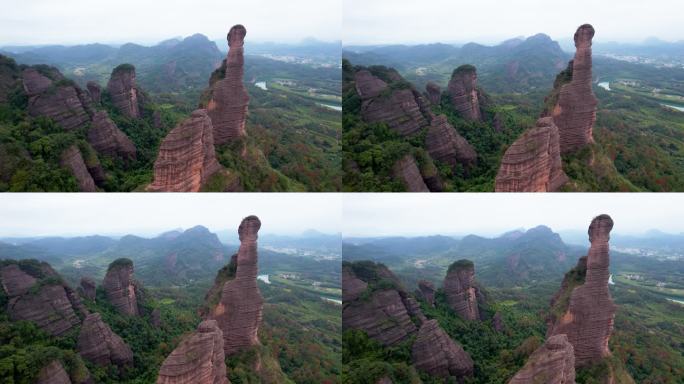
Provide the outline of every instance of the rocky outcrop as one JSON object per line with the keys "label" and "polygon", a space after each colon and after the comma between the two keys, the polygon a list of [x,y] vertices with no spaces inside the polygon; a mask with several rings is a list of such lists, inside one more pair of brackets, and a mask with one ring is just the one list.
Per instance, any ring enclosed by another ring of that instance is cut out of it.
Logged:
{"label": "rocky outcrop", "polygon": [[37,281],[37,279],[23,271],[17,264],[11,264],[0,269],[0,281],[4,290],[9,297],[18,296],[27,292]]}
{"label": "rocky outcrop", "polygon": [[466,377],[472,376],[474,364],[468,353],[465,352],[462,347],[452,340],[444,330],[439,325],[436,320],[428,320],[422,324],[413,345],[411,354],[413,363],[417,368],[434,376],[446,379],[454,377],[459,383],[463,383]]}
{"label": "rocky outcrop", "polygon": [[563,334],[559,334],[551,337],[539,348],[531,355],[525,365],[507,384],[534,384],[538,383],[551,384],[575,384],[575,358],[572,344],[568,340],[567,336]]}
{"label": "rocky outcrop", "polygon": [[453,263],[449,268],[443,284],[443,288],[448,306],[462,318],[468,320],[480,320],[480,315],[478,305],[478,299],[479,294],[478,289],[475,285],[475,279],[474,264],[468,260],[460,260]]}
{"label": "rocky outcrop", "polygon": [[160,146],[159,153],[154,165],[154,181],[146,188],[150,191],[177,192],[197,192],[209,179],[213,175],[222,169],[216,158],[212,125],[212,121],[205,110],[200,109],[193,112],[190,118],[183,121],[166,136]]}
{"label": "rocky outcrop", "polygon": [[86,94],[71,82],[62,78],[57,71],[55,75],[62,79],[54,81],[33,68],[27,68],[22,72],[24,89],[29,97],[27,111],[33,117],[41,116],[48,117],[68,131],[83,127],[90,121],[88,99],[85,98]]}
{"label": "rocky outcrop", "polygon": [[495,180],[495,192],[552,192],[556,191],[569,180],[563,171],[560,150],[558,129],[551,118],[547,117],[538,120],[534,128],[529,129],[508,148],[502,158],[500,167]]}
{"label": "rocky outcrop", "polygon": [[105,111],[98,111],[93,115],[92,124],[87,134],[87,140],[97,152],[106,155],[113,157],[118,157],[126,161],[136,160],[136,148],[132,141],[118,128]]}
{"label": "rocky outcrop", "polygon": [[134,269],[132,261],[128,259],[117,259],[109,265],[108,270],[103,281],[103,287],[110,303],[122,314],[132,316],[137,316],[140,314],[138,306],[137,289],[137,284],[133,277]]}
{"label": "rocky outcrop", "polygon": [[97,104],[101,103],[101,88],[99,84],[93,81],[89,81],[86,85],[88,91],[93,102]]}
{"label": "rocky outcrop", "polygon": [[424,181],[413,155],[407,154],[396,162],[393,167],[393,175],[395,179],[401,181],[408,192],[430,192]]}
{"label": "rocky outcrop", "polygon": [[462,65],[453,71],[452,76],[449,82],[447,91],[451,99],[452,105],[465,120],[482,121],[483,118],[480,104],[481,94],[477,87],[477,77],[476,68],[471,65]]}
{"label": "rocky outcrop", "polygon": [[424,280],[420,280],[418,283],[418,288],[420,293],[425,301],[429,303],[432,307],[434,304],[436,290],[434,286],[431,282]]}
{"label": "rocky outcrop", "polygon": [[133,354],[129,346],[116,334],[111,329],[102,319],[100,313],[92,313],[87,316],[84,321],[78,338],[77,347],[78,352],[84,359],[101,366],[116,365],[120,367],[133,365]]}
{"label": "rocky outcrop", "polygon": [[554,85],[561,89],[555,89],[547,102],[553,105],[545,112],[552,116],[559,130],[561,152],[565,153],[577,150],[593,142],[593,125],[596,119],[597,101],[592,89],[592,40],[595,32],[593,27],[587,23],[578,28],[574,36],[576,51],[574,58],[565,72],[558,76],[566,78]]}
{"label": "rocky outcrop", "polygon": [[257,263],[258,259],[257,248],[258,233],[261,223],[257,216],[248,216],[242,220],[238,230],[240,242],[241,242],[236,258],[234,278],[223,283],[218,304],[211,310],[209,317],[215,320],[223,333],[224,341],[224,349],[226,356],[230,356],[247,348],[259,344],[257,332],[262,319],[263,301],[256,279],[258,270]]}
{"label": "rocky outcrop", "polygon": [[610,217],[604,214],[593,219],[588,232],[591,245],[587,257],[580,259],[577,267],[566,275],[561,289],[552,300],[552,314],[549,319],[547,333],[547,337],[565,334],[574,348],[575,361],[577,366],[584,366],[599,361],[611,354],[608,345],[613,326],[616,307],[611,297],[608,286],[609,274],[609,235],[614,223]]}
{"label": "rocky outcrop", "polygon": [[474,165],[477,159],[477,155],[473,147],[469,144],[467,140],[460,135],[453,126],[449,123],[444,115],[434,116],[432,120],[426,136],[426,149],[432,158],[447,164],[454,168],[460,165],[466,169]]}
{"label": "rocky outcrop", "polygon": [[222,331],[214,320],[204,320],[198,327],[197,331],[190,336],[185,338],[179,345],[165,360],[160,369],[156,384],[229,384],[226,374],[226,369],[224,353],[224,343]]}
{"label": "rocky outcrop", "polygon": [[229,48],[228,55],[225,61],[225,76],[212,85],[212,96],[207,105],[207,110],[213,126],[215,140],[217,145],[227,143],[238,138],[246,136],[245,123],[249,100],[249,96],[243,83],[244,69],[244,38],[247,30],[241,25],[235,25],[230,30],[227,36]]}
{"label": "rocky outcrop", "polygon": [[62,365],[59,360],[53,360],[41,369],[38,375],[37,380],[35,384],[70,384],[72,383],[69,376]]}
{"label": "rocky outcrop", "polygon": [[60,164],[63,167],[71,171],[77,181],[80,192],[96,192],[97,190],[95,183],[86,165],[80,150],[77,145],[74,144],[66,149],[61,155]]}
{"label": "rocky outcrop", "polygon": [[112,71],[107,87],[112,103],[119,111],[123,115],[130,118],[140,118],[144,97],[136,84],[136,77],[135,66],[128,64],[121,64]]}
{"label": "rocky outcrop", "polygon": [[426,85],[426,96],[430,103],[434,105],[439,105],[441,101],[441,88],[436,84],[432,82],[428,82]]}
{"label": "rocky outcrop", "polygon": [[81,291],[83,296],[90,300],[96,300],[96,282],[92,278],[86,277],[82,277],[80,281]]}
{"label": "rocky outcrop", "polygon": [[386,82],[375,76],[369,70],[361,70],[355,73],[355,82],[356,90],[362,101],[361,110],[361,115],[366,122],[373,123],[382,122],[387,124],[393,130],[404,136],[410,135],[429,125],[428,119],[421,109],[422,104],[428,105],[419,93],[411,88],[397,89],[390,89]]}

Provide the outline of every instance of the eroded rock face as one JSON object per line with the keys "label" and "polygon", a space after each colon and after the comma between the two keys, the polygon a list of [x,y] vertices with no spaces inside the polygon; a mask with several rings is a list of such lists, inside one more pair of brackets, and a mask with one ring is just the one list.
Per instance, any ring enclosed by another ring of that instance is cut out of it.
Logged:
{"label": "eroded rock face", "polygon": [[562,168],[562,161],[560,155],[559,131],[552,118],[546,117],[538,120],[534,128],[529,129],[508,148],[502,158],[501,164],[495,180],[495,192],[552,192],[557,190],[569,180]]}
{"label": "eroded rock face", "polygon": [[422,111],[421,106],[425,109],[428,104],[417,91],[410,89],[389,90],[387,84],[367,70],[361,70],[355,73],[355,87],[362,101],[361,114],[364,120],[369,123],[384,122],[392,129],[404,136],[410,135],[429,125],[427,110]]}
{"label": "eroded rock face", "polygon": [[525,365],[507,384],[533,384],[537,383],[554,384],[575,384],[575,360],[573,347],[565,334],[560,334],[551,337],[531,355]]}
{"label": "eroded rock face", "polygon": [[95,364],[102,366],[106,366],[112,364],[119,366],[125,366],[132,365],[133,361],[133,354],[129,346],[116,334],[111,329],[102,319],[100,313],[92,313],[87,316],[84,321],[78,338],[77,347],[78,353],[84,358]]}
{"label": "eroded rock face", "polygon": [[26,68],[22,73],[22,77],[24,90],[28,96],[34,96],[42,93],[48,89],[52,84],[52,80],[42,74],[37,70],[33,68]]}
{"label": "eroded rock face", "polygon": [[452,104],[462,117],[468,120],[478,121],[482,121],[482,113],[480,103],[481,94],[477,87],[477,75],[475,67],[468,65],[464,65],[457,68],[453,73],[448,85],[448,94],[450,95]]}
{"label": "eroded rock face", "polygon": [[417,369],[421,370],[435,376],[446,379],[452,377],[456,378],[458,382],[462,383],[466,377],[472,376],[473,372],[473,362],[468,353],[465,352],[462,347],[453,341],[448,335],[439,325],[435,319],[423,323],[419,330],[415,341],[412,347],[412,360]]}
{"label": "eroded rock face", "polygon": [[93,102],[99,104],[101,101],[101,88],[99,84],[93,81],[89,81],[86,86],[91,98]]}
{"label": "eroded rock face", "polygon": [[197,331],[182,341],[179,345],[165,360],[160,369],[157,384],[184,384],[188,383],[205,384],[229,384],[226,373],[223,335],[215,320],[204,320],[198,327]]}
{"label": "eroded rock face", "polygon": [[[566,275],[560,292],[553,298],[552,305],[555,313],[561,313],[561,316],[550,316],[547,333],[547,338],[556,335],[565,334],[574,348],[575,361],[577,366],[584,366],[610,355],[608,343],[612,331],[616,307],[611,297],[608,286],[609,274],[609,235],[614,223],[609,215],[600,215],[593,219],[588,231],[591,244],[587,258],[579,261],[576,273],[580,277],[585,270],[584,283],[577,285],[567,279],[575,279],[575,277]],[[569,297],[569,301],[564,302],[563,297]]]}
{"label": "eroded rock face", "polygon": [[103,287],[110,302],[120,313],[131,316],[137,316],[140,314],[138,306],[137,291],[136,283],[133,277],[134,270],[132,261],[125,259],[120,259],[115,261],[110,265],[103,281]]}
{"label": "eroded rock face", "polygon": [[141,106],[143,99],[141,93],[136,84],[136,78],[135,67],[129,64],[122,64],[113,70],[107,85],[107,89],[110,95],[112,103],[119,111],[121,114],[130,118],[141,118]]}
{"label": "eroded rock face", "polygon": [[8,296],[18,296],[27,292],[37,281],[37,279],[20,269],[19,265],[11,264],[0,269],[0,279],[2,284],[2,288],[4,289]]}
{"label": "eroded rock face", "polygon": [[434,306],[435,294],[436,290],[434,286],[431,282],[424,280],[420,280],[418,283],[418,288],[425,301],[429,303],[430,305]]}
{"label": "eroded rock face", "polygon": [[41,369],[38,375],[37,379],[36,384],[70,384],[72,383],[68,374],[67,374],[59,360],[53,360],[48,364]]}
{"label": "eroded rock face", "polygon": [[90,300],[96,300],[96,282],[92,278],[86,277],[82,277],[80,282],[82,293],[84,297]]}
{"label": "eroded rock face", "polygon": [[258,259],[257,248],[257,239],[261,223],[257,216],[248,216],[241,221],[238,231],[241,244],[237,254],[236,261],[237,265],[234,279],[224,282],[219,303],[210,314],[210,318],[216,320],[223,333],[224,341],[224,349],[226,356],[230,356],[249,347],[259,344],[257,332],[262,320],[263,300],[256,279],[258,271],[257,263]]}
{"label": "eroded rock face", "polygon": [[460,135],[453,126],[449,123],[444,115],[440,115],[433,118],[426,137],[426,148],[431,157],[436,160],[443,162],[453,167],[460,165],[467,169],[475,164],[477,159],[477,155],[473,147],[469,144],[467,140]]}
{"label": "eroded rock face", "polygon": [[69,331],[80,324],[80,320],[76,314],[74,307],[75,303],[72,303],[65,287],[58,284],[44,286],[36,293],[29,293],[10,299],[8,306],[8,312],[12,320],[24,320],[33,322],[42,329],[54,336],[62,335]]}
{"label": "eroded rock face", "polygon": [[445,278],[443,286],[444,291],[449,307],[465,320],[480,320],[480,317],[477,298],[479,294],[478,289],[475,285],[474,275],[475,277],[474,264],[468,260],[459,260],[451,265]]}
{"label": "eroded rock face", "polygon": [[583,147],[593,142],[593,125],[596,119],[597,100],[592,89],[592,40],[595,32],[593,27],[587,23],[578,28],[574,36],[576,51],[572,65],[571,81],[561,86],[557,102],[551,113],[555,123],[559,127],[560,139],[560,148],[563,153],[574,151]]}
{"label": "eroded rock face", "polygon": [[409,154],[403,157],[394,164],[393,169],[394,178],[402,182],[408,192],[429,192],[429,190],[423,179],[414,157]]}
{"label": "eroded rock face", "polygon": [[85,93],[75,86],[68,83],[61,84],[61,82],[55,83],[49,78],[43,75],[34,69],[28,68],[23,71],[23,80],[24,88],[29,97],[28,104],[28,112],[31,116],[36,117],[42,116],[50,118],[63,127],[67,131],[76,129],[85,126],[90,120],[88,101],[85,97]]}
{"label": "eroded rock face", "polygon": [[213,84],[212,97],[207,106],[207,110],[212,122],[216,144],[224,144],[241,137],[246,136],[245,123],[249,100],[249,96],[243,83],[244,69],[244,39],[247,30],[241,25],[235,25],[230,30],[227,36],[229,48],[225,66],[225,77]]}
{"label": "eroded rock face", "polygon": [[212,125],[212,121],[205,110],[200,109],[193,112],[190,118],[183,121],[167,135],[161,144],[158,156],[154,165],[154,179],[147,189],[151,191],[176,192],[197,192],[209,179],[213,175],[222,169],[216,158]]}
{"label": "eroded rock face", "polygon": [[428,82],[426,85],[426,96],[430,102],[434,105],[439,105],[441,101],[441,88],[436,84],[432,82]]}
{"label": "eroded rock face", "polygon": [[136,156],[136,148],[132,141],[123,133],[109,117],[106,111],[98,111],[93,116],[92,125],[87,134],[87,140],[98,153],[104,154],[113,157],[119,157],[126,161],[135,160]]}
{"label": "eroded rock face", "polygon": [[76,179],[78,183],[80,192],[96,192],[97,190],[94,180],[89,172],[78,146],[74,144],[62,153],[60,163],[62,167],[69,169]]}

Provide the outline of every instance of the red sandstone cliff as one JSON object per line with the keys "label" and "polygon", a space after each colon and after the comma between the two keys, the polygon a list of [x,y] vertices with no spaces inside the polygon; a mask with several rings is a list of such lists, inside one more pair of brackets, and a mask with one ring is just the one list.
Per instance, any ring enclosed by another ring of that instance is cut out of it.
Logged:
{"label": "red sandstone cliff", "polygon": [[444,330],[439,325],[436,320],[430,320],[423,323],[419,330],[415,341],[413,345],[411,354],[413,363],[417,368],[434,376],[446,379],[452,377],[456,377],[459,383],[463,383],[465,378],[473,375],[473,362],[469,354],[465,352],[461,346],[452,340]]}
{"label": "red sandstone cliff", "polygon": [[477,154],[472,146],[456,130],[447,120],[445,115],[434,116],[432,120],[426,136],[426,149],[432,158],[447,164],[454,168],[459,165],[466,169],[474,165],[477,160]]}
{"label": "red sandstone cliff", "polygon": [[110,302],[121,314],[132,316],[137,316],[140,314],[138,306],[137,290],[136,283],[133,277],[134,270],[132,261],[128,259],[119,259],[111,263],[103,281],[103,287]]}
{"label": "red sandstone cliff", "polygon": [[477,87],[477,75],[475,67],[471,65],[462,65],[453,71],[452,76],[448,85],[447,91],[451,99],[451,103],[461,116],[467,120],[479,121],[483,120],[480,102],[481,94]]}
{"label": "red sandstone cliff", "polygon": [[116,334],[111,329],[102,319],[100,313],[92,313],[87,316],[84,321],[79,334],[77,345],[78,353],[85,359],[95,364],[102,366],[112,365],[123,366],[128,366],[133,364],[133,354],[129,346]]}
{"label": "red sandstone cliff", "polygon": [[132,141],[118,128],[105,111],[99,111],[94,113],[91,127],[88,131],[87,136],[87,140],[98,153],[104,154],[113,157],[119,157],[126,161],[135,160],[136,156],[136,148]]}
{"label": "red sandstone cliff", "polygon": [[444,280],[443,287],[447,302],[451,309],[464,319],[469,320],[480,320],[480,315],[478,305],[478,298],[479,294],[478,289],[475,285],[475,279],[474,264],[468,260],[460,260],[455,262],[450,266],[447,274]]}
{"label": "red sandstone cliff", "polygon": [[135,66],[128,64],[121,64],[112,71],[107,87],[113,105],[118,109],[121,114],[130,118],[138,118],[142,117],[141,111],[144,98],[141,93],[136,84],[136,77]]}
{"label": "red sandstone cliff", "polygon": [[429,190],[423,179],[422,175],[413,156],[409,154],[407,154],[396,162],[393,167],[393,174],[394,178],[402,183],[408,192],[429,192]]}
{"label": "red sandstone cliff", "polygon": [[575,362],[573,346],[569,343],[566,334],[559,334],[551,337],[529,357],[525,365],[507,384],[534,384],[538,383],[551,384],[575,384]]}

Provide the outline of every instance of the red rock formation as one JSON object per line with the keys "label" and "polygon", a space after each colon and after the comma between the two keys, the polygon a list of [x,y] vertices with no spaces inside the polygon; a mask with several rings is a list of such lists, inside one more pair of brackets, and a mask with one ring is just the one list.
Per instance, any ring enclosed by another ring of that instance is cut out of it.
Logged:
{"label": "red rock formation", "polygon": [[450,95],[452,104],[465,120],[482,121],[482,113],[480,104],[481,94],[477,87],[477,75],[475,67],[471,65],[463,65],[454,70],[448,85],[448,94]]}
{"label": "red rock formation", "polygon": [[467,140],[460,135],[453,126],[449,123],[444,115],[434,116],[431,122],[426,138],[426,148],[431,157],[436,160],[443,162],[449,165],[453,168],[460,165],[467,169],[475,164],[477,159],[477,155],[473,147],[469,144]]}
{"label": "red rock formation", "polygon": [[495,192],[551,192],[556,191],[567,182],[568,178],[562,169],[562,161],[560,155],[559,136],[558,129],[551,118],[547,117],[538,119],[536,127],[529,129],[508,148],[502,158],[501,164],[495,180]]}
{"label": "red rock formation", "polygon": [[105,276],[103,283],[103,287],[110,303],[122,314],[132,316],[137,316],[140,314],[138,306],[136,282],[133,277],[134,270],[132,261],[128,259],[118,259],[111,263]]}
{"label": "red rock formation", "polygon": [[575,384],[575,358],[572,344],[569,343],[566,335],[560,334],[551,337],[531,355],[525,365],[507,384],[534,384],[538,383],[551,384]]}
{"label": "red rock formation", "polygon": [[109,117],[106,111],[98,111],[93,116],[92,121],[92,125],[87,134],[87,140],[97,152],[106,155],[113,157],[117,156],[127,161],[135,160],[136,156],[136,149],[133,143],[116,125]]}
{"label": "red rock formation", "polygon": [[213,136],[212,123],[206,111],[200,109],[193,112],[190,118],[183,121],[166,136],[160,146],[159,153],[154,165],[154,181],[146,188],[150,191],[177,192],[198,192],[208,179],[222,168],[216,159]]}
{"label": "red rock formation", "polygon": [[[355,87],[362,101],[361,114],[365,121],[371,123],[382,122],[387,124],[392,129],[405,136],[410,135],[429,125],[429,121],[421,109],[421,105],[425,110],[426,103],[418,92],[411,89],[390,90],[385,82],[372,74],[367,70],[361,70],[355,73]],[[424,110],[426,115],[428,111]]]}
{"label": "red rock formation", "polygon": [[51,80],[34,69],[30,68],[23,71],[23,80],[24,88],[29,97],[28,104],[28,113],[34,117],[42,116],[50,118],[60,125],[66,130],[73,130],[84,126],[90,121],[89,108],[82,92],[76,86],[72,85],[68,82],[62,83],[62,81],[55,83]]}
{"label": "red rock formation", "polygon": [[571,63],[571,80],[567,83],[562,85],[555,105],[550,113],[559,129],[560,137],[560,148],[562,153],[572,152],[593,142],[593,125],[596,119],[597,100],[592,89],[592,39],[594,35],[594,28],[587,23],[578,28],[574,36],[576,51],[574,59]]}
{"label": "red rock formation", "polygon": [[426,96],[429,101],[434,105],[439,105],[441,101],[441,88],[436,84],[432,82],[428,82],[426,85]]}
{"label": "red rock formation", "polygon": [[37,380],[35,384],[70,384],[72,383],[68,374],[67,374],[59,360],[53,360],[41,369],[38,375]]}
{"label": "red rock formation", "polygon": [[210,318],[216,320],[223,333],[224,341],[224,349],[226,356],[230,356],[251,346],[259,344],[257,332],[262,318],[263,300],[256,279],[258,270],[257,263],[258,259],[257,248],[258,233],[261,223],[257,216],[248,216],[241,221],[238,231],[241,244],[236,257],[236,269],[234,278],[224,283],[222,289],[219,304],[211,311]]}
{"label": "red rock formation", "polygon": [[99,104],[101,101],[101,88],[99,84],[93,81],[89,81],[86,86],[91,98],[93,102]]}
{"label": "red rock formation", "polygon": [[230,30],[227,36],[229,48],[226,64],[225,77],[213,84],[212,97],[207,106],[207,110],[212,122],[216,144],[224,144],[238,138],[246,136],[245,123],[249,100],[249,96],[243,83],[244,69],[244,38],[247,30],[241,25],[235,25]]}
{"label": "red rock formation", "polygon": [[407,154],[394,164],[393,169],[394,178],[402,182],[408,192],[430,192],[424,181],[413,156]]}
{"label": "red rock formation", "polygon": [[185,338],[179,345],[165,360],[160,369],[156,384],[229,384],[226,373],[223,335],[215,320],[204,320],[198,327],[197,331],[190,336]]}
{"label": "red rock formation", "polygon": [[449,307],[465,320],[480,320],[477,297],[479,296],[478,289],[474,283],[474,264],[468,260],[460,260],[453,263],[450,267],[444,281],[443,288]]}
{"label": "red rock formation", "polygon": [[84,358],[95,364],[102,366],[106,366],[112,364],[119,366],[128,366],[133,364],[133,354],[129,346],[116,334],[111,329],[102,319],[100,313],[92,313],[87,316],[84,321],[79,334],[77,345],[78,353]]}
{"label": "red rock formation", "polygon": [[121,114],[130,118],[141,118],[141,106],[143,98],[139,89],[137,88],[135,66],[128,64],[121,64],[112,71],[107,87],[113,105],[119,110]]}
{"label": "red rock formation", "polygon": [[[608,344],[613,325],[616,307],[612,300],[608,287],[609,273],[609,234],[613,226],[613,222],[609,215],[600,215],[593,219],[588,231],[591,244],[587,258],[579,261],[577,268],[564,279],[563,286],[552,301],[553,315],[549,319],[547,337],[556,335],[565,334],[574,348],[575,361],[577,366],[583,366],[594,363],[611,354]],[[579,286],[576,282],[578,278],[584,277],[583,281]]]}
{"label": "red rock formation", "polygon": [[473,362],[468,353],[465,352],[462,347],[453,341],[448,335],[439,325],[435,319],[423,323],[419,330],[415,341],[412,347],[412,361],[416,368],[437,377],[446,379],[451,378],[456,378],[459,383],[463,383],[466,377],[472,376],[473,372]]}
{"label": "red rock formation", "polygon": [[342,275],[343,293],[343,302],[350,302],[357,299],[367,288],[368,284],[355,276],[350,268],[343,268]]}
{"label": "red rock formation", "polygon": [[97,190],[93,179],[88,170],[78,146],[74,144],[62,153],[60,163],[62,167],[69,169],[76,179],[78,183],[80,192],[96,192]]}
{"label": "red rock formation", "polygon": [[39,327],[51,334],[57,336],[64,334],[80,324],[80,320],[77,316],[74,310],[76,303],[72,303],[70,296],[64,286],[59,284],[44,285],[37,293],[26,294],[10,299],[7,310],[12,320],[24,320],[33,322]]}
{"label": "red rock formation", "polygon": [[82,293],[84,297],[90,300],[96,300],[96,282],[92,278],[86,277],[82,277],[80,281],[81,289]]}
{"label": "red rock formation", "polygon": [[11,264],[0,269],[0,281],[4,290],[8,296],[18,296],[27,292],[37,281],[37,279],[21,270],[17,264]]}
{"label": "red rock formation", "polygon": [[43,75],[34,68],[27,68],[22,72],[23,86],[24,90],[28,96],[33,96],[38,95],[42,93],[48,89],[52,84],[52,80],[47,77]]}
{"label": "red rock formation", "polygon": [[434,306],[435,294],[436,290],[434,286],[431,282],[424,280],[419,280],[418,285],[419,291],[426,302],[427,302],[432,306]]}

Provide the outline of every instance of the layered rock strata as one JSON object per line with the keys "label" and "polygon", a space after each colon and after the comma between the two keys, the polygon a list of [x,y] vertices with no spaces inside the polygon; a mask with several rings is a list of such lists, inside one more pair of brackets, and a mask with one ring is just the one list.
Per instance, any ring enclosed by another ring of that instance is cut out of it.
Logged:
{"label": "layered rock strata", "polygon": [[436,290],[434,286],[431,282],[424,280],[420,280],[418,283],[418,288],[424,300],[434,307],[434,303]]}
{"label": "layered rock strata", "polygon": [[122,64],[115,68],[112,72],[107,85],[107,89],[110,95],[112,103],[119,111],[123,115],[130,118],[139,118],[142,116],[141,111],[141,105],[144,98],[141,93],[136,84],[136,77],[135,66],[128,64]]}
{"label": "layered rock strata", "polygon": [[50,118],[58,124],[68,131],[83,127],[90,121],[89,107],[85,98],[86,94],[74,85],[63,78],[55,82],[35,69],[31,68],[27,68],[22,72],[24,89],[29,98],[27,110],[30,115],[34,117],[42,116]]}
{"label": "layered rock strata", "polygon": [[592,88],[592,40],[595,32],[593,27],[587,23],[578,28],[574,36],[576,51],[574,59],[571,63],[571,80],[561,86],[556,103],[550,113],[559,129],[560,137],[560,148],[562,153],[572,152],[593,142],[593,125],[596,119],[597,101]]}
{"label": "layered rock strata", "polygon": [[214,320],[204,320],[198,327],[197,331],[182,341],[179,345],[165,360],[161,366],[157,380],[157,384],[183,384],[187,383],[202,384],[229,384],[226,374],[226,369],[224,353],[224,343],[222,331]]}
{"label": "layered rock strata", "polygon": [[429,101],[434,105],[439,105],[441,101],[441,88],[436,84],[432,82],[428,82],[426,85],[426,96]]}
{"label": "layered rock strata", "polygon": [[475,285],[474,275],[475,277],[474,264],[468,260],[460,260],[453,263],[449,268],[443,284],[443,288],[446,298],[448,306],[462,318],[468,320],[480,320],[480,315],[478,305],[478,298],[479,294],[478,289]]}
{"label": "layered rock strata", "polygon": [[399,180],[404,186],[408,192],[430,192],[424,180],[413,155],[407,154],[396,162],[393,167],[393,173],[394,179]]}
{"label": "layered rock strata", "polygon": [[[362,101],[361,114],[364,120],[369,123],[384,122],[393,130],[404,136],[410,135],[429,125],[426,108],[427,104],[419,93],[412,89],[405,89],[391,90],[387,83],[375,76],[369,70],[361,70],[355,73],[355,82],[356,90]],[[423,109],[426,111],[420,110],[423,103]]]}
{"label": "layered rock strata", "polygon": [[534,128],[529,129],[508,148],[502,158],[500,167],[495,180],[495,192],[552,192],[557,191],[569,180],[562,168],[562,162],[560,154],[559,132],[552,118],[546,117],[538,120]]}
{"label": "layered rock strata", "polygon": [[[581,259],[572,274],[567,274],[561,289],[552,301],[553,314],[549,320],[547,338],[556,335],[565,334],[574,348],[575,361],[577,366],[584,366],[601,360],[611,354],[608,345],[613,326],[616,307],[610,295],[608,284],[609,276],[609,235],[614,223],[610,217],[604,214],[593,219],[588,232],[591,245],[586,259]],[[584,273],[584,278],[581,284],[576,284],[577,275],[581,278]]]}
{"label": "layered rock strata", "polygon": [[249,101],[249,97],[243,83],[244,69],[244,39],[246,35],[246,28],[241,25],[235,25],[230,30],[227,36],[229,49],[225,64],[225,77],[213,84],[212,97],[206,107],[213,126],[215,140],[217,145],[227,143],[238,138],[246,136],[245,124]]}
{"label": "layered rock strata", "polygon": [[78,353],[85,359],[93,363],[101,366],[116,365],[121,367],[132,365],[133,361],[133,354],[129,346],[116,334],[111,329],[102,319],[100,313],[92,313],[87,316],[84,321],[78,338],[77,347]]}
{"label": "layered rock strata", "polygon": [[242,220],[238,230],[239,238],[241,243],[236,258],[236,268],[234,278],[225,282],[221,290],[220,299],[216,307],[211,310],[210,318],[215,320],[223,333],[224,343],[224,351],[226,356],[230,356],[247,348],[259,344],[258,331],[262,318],[263,300],[256,279],[258,271],[257,264],[258,260],[257,245],[258,233],[261,223],[257,216],[248,216]]}
{"label": "layered rock strata", "polygon": [[80,192],[96,192],[97,188],[94,180],[92,176],[89,172],[80,150],[77,145],[74,144],[66,149],[61,155],[60,164],[63,167],[71,171],[77,181]]}
{"label": "layered rock strata", "polygon": [[109,117],[106,111],[98,111],[93,115],[91,128],[87,132],[87,140],[97,152],[106,155],[113,157],[119,157],[126,161],[135,160],[136,156],[136,148],[132,141],[121,131]]}
{"label": "layered rock strata", "polygon": [[507,384],[533,384],[537,383],[554,384],[575,384],[575,363],[574,350],[566,335],[560,334],[551,337],[529,357],[525,365]]}
{"label": "layered rock strata", "polygon": [[103,281],[103,286],[109,302],[122,314],[132,316],[137,316],[140,314],[138,306],[137,289],[137,284],[133,277],[134,269],[132,261],[125,259],[119,259],[111,263]]}
{"label": "layered rock strata", "polygon": [[482,121],[483,118],[480,103],[481,93],[477,88],[477,77],[476,68],[471,65],[463,65],[455,69],[448,84],[447,91],[451,99],[451,103],[461,116],[467,120],[476,121]]}
{"label": "layered rock strata", "polygon": [[101,103],[101,88],[99,84],[93,81],[89,81],[86,85],[88,91],[93,102],[97,104]]}
{"label": "layered rock strata", "polygon": [[436,320],[428,320],[422,324],[413,345],[411,354],[413,363],[417,368],[434,376],[446,379],[451,377],[455,377],[463,384],[465,377],[472,376],[474,364],[469,355],[464,351],[462,347],[453,341],[448,335],[439,325]]}
{"label": "layered rock strata", "polygon": [[53,360],[41,369],[38,375],[37,380],[35,384],[70,384],[72,383],[69,376],[62,365],[58,360]]}
{"label": "layered rock strata", "polygon": [[426,136],[426,149],[432,158],[447,164],[454,168],[460,165],[467,169],[475,164],[477,159],[477,155],[473,147],[469,144],[467,140],[460,135],[453,126],[449,123],[444,115],[434,116],[432,120]]}
{"label": "layered rock strata", "polygon": [[193,112],[190,118],[183,121],[167,135],[160,146],[159,153],[154,165],[154,179],[147,189],[151,191],[178,192],[197,192],[214,174],[222,169],[216,158],[214,144],[212,121],[205,110],[200,109]]}
{"label": "layered rock strata", "polygon": [[81,291],[83,296],[90,300],[96,300],[96,282],[92,278],[86,277],[82,277],[80,281]]}

